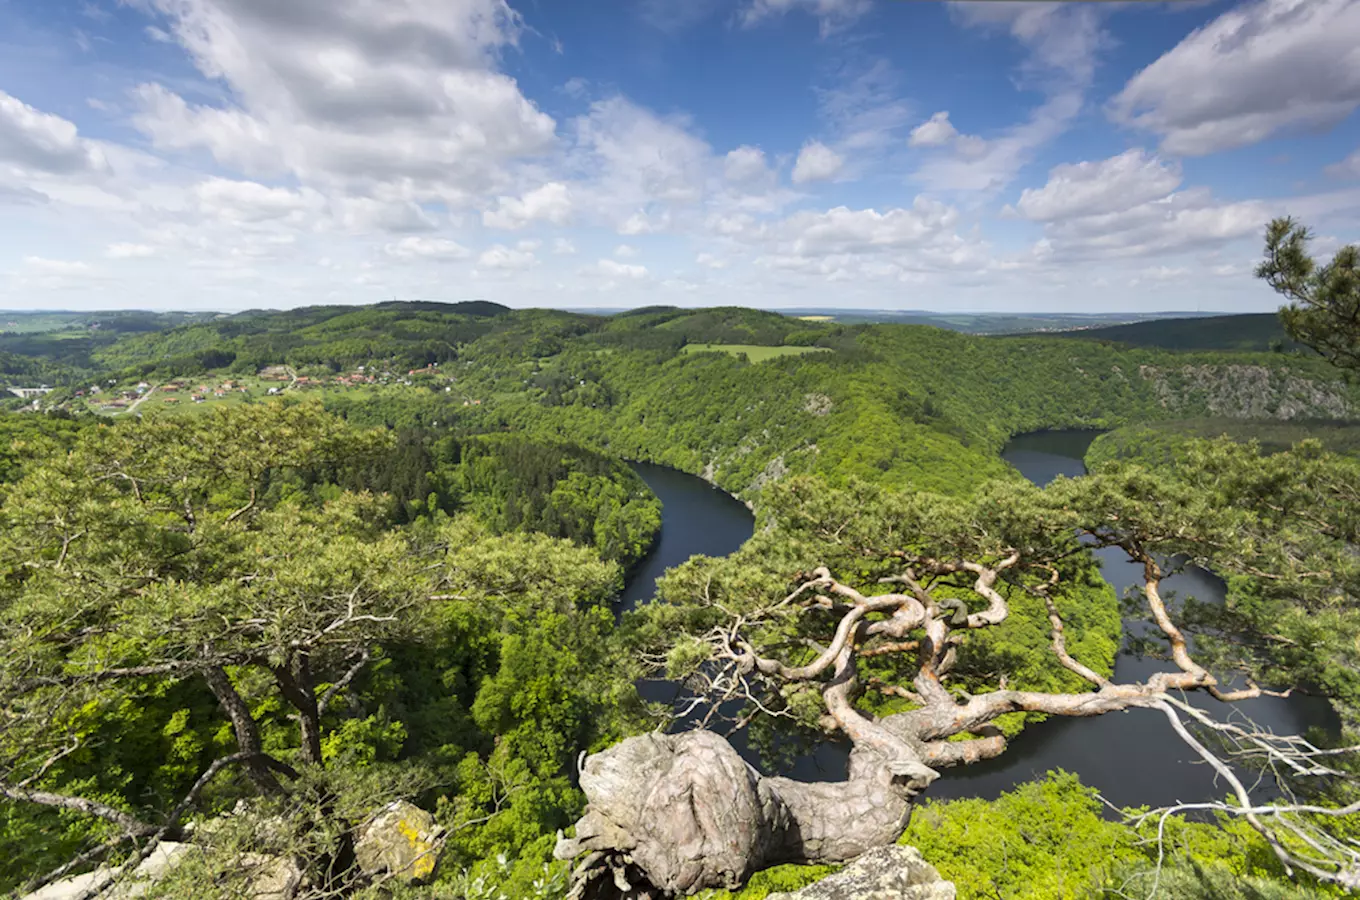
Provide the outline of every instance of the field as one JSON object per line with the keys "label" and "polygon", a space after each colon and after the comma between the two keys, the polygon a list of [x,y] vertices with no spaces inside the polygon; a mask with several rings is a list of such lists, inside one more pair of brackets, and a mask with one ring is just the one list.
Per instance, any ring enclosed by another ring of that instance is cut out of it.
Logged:
{"label": "field", "polygon": [[782,346],[767,346],[740,344],[688,344],[683,349],[686,353],[709,352],[722,352],[732,355],[745,354],[753,364],[777,357],[800,355],[817,352],[827,352],[825,348]]}

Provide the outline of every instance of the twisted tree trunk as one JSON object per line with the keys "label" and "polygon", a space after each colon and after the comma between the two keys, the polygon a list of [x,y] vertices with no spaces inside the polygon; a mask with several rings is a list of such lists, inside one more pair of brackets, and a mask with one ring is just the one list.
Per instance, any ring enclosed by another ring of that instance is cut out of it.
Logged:
{"label": "twisted tree trunk", "polygon": [[554,855],[563,860],[587,854],[577,870],[573,898],[596,900],[676,896],[711,887],[735,888],[760,869],[786,862],[841,863],[896,839],[907,823],[916,784],[893,774],[875,750],[858,747],[852,752],[849,781],[836,783],[804,783],[785,778],[762,776],[744,762],[726,739],[710,731],[694,731],[672,735],[653,733],[628,739],[585,760],[580,782],[590,802],[585,815],[577,822],[575,839],[560,838]]}

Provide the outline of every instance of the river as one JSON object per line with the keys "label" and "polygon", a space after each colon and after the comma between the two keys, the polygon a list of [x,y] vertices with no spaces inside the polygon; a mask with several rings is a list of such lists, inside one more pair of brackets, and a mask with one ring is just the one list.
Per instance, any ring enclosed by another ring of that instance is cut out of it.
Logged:
{"label": "river", "polygon": [[[1221,798],[1226,790],[1171,730],[1163,714],[1145,709],[1082,719],[1055,718],[1025,730],[999,759],[946,771],[927,794],[934,799],[977,797],[988,799],[1057,768],[1074,773],[1116,806],[1158,806]],[[663,502],[663,525],[658,545],[635,571],[621,598],[621,608],[630,608],[652,597],[657,576],[695,554],[719,556],[734,552],[753,532],[753,517],[743,504],[695,477],[662,467],[638,464],[634,467]],[[1059,475],[1085,475],[1083,458],[1095,432],[1041,432],[1017,437],[1006,448],[1002,456],[1035,484],[1044,485]],[[1335,731],[1338,723],[1328,703],[1320,698],[1297,695],[1287,699],[1265,698],[1235,704],[1237,714],[1279,733],[1302,733],[1313,726]],[[782,766],[779,773],[805,780],[840,780],[846,776],[846,744],[828,742]],[[1209,573],[1191,571],[1168,580],[1163,588],[1207,600],[1223,600],[1223,585]],[[1141,570],[1115,550],[1098,551],[1104,575],[1119,593],[1140,582]],[[1141,680],[1170,664],[1142,658],[1125,651],[1117,657],[1115,679],[1121,681]],[[674,687],[656,681],[642,686],[649,699],[674,697]],[[766,768],[738,734],[732,742],[753,765]],[[1230,709],[1209,698],[1194,698],[1197,703],[1221,716]],[[1128,622],[1125,629],[1132,631],[1145,627],[1141,622]]]}

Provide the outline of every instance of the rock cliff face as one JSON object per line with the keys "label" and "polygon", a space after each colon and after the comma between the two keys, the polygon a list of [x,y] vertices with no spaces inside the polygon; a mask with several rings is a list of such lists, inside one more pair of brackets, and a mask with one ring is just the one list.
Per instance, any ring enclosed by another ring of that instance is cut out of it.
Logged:
{"label": "rock cliff face", "polygon": [[943,879],[935,869],[924,860],[917,848],[895,845],[875,849],[864,854],[843,870],[796,892],[771,894],[766,900],[956,900],[955,884]]}
{"label": "rock cliff face", "polygon": [[1139,375],[1151,384],[1158,401],[1164,408],[1192,413],[1204,411],[1211,415],[1236,418],[1273,418],[1285,420],[1297,418],[1340,418],[1351,414],[1352,408],[1344,383],[1315,380],[1285,368],[1273,369],[1257,365],[1189,365],[1176,368],[1166,368],[1144,365],[1139,368]]}

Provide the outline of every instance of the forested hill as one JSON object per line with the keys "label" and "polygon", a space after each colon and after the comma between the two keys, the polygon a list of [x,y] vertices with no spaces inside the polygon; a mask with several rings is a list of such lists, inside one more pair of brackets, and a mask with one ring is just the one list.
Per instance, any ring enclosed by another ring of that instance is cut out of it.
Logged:
{"label": "forested hill", "polygon": [[[386,303],[369,307],[313,307],[281,312],[253,312],[125,338],[95,351],[90,365],[49,398],[49,405],[121,416],[138,401],[132,385],[167,386],[136,408],[142,414],[254,401],[267,391],[322,394],[328,407],[366,424],[452,428],[466,435],[509,428],[582,443],[626,457],[659,461],[706,476],[735,493],[747,494],[790,473],[817,472],[842,480],[853,475],[958,491],[1008,470],[995,454],[1010,435],[1027,430],[1204,416],[1268,418],[1333,418],[1354,415],[1360,394],[1322,361],[1304,355],[1213,351],[1175,352],[1051,336],[983,337],[912,325],[822,323],[742,308],[686,309],[655,307],[607,317],[546,310],[510,310],[490,304]],[[93,378],[116,385],[96,396],[88,392]]]}
{"label": "forested hill", "polygon": [[1183,318],[1158,319],[1125,324],[1052,333],[1058,336],[1090,340],[1115,342],[1132,346],[1185,350],[1298,351],[1302,347],[1287,336],[1277,314],[1263,313]]}

